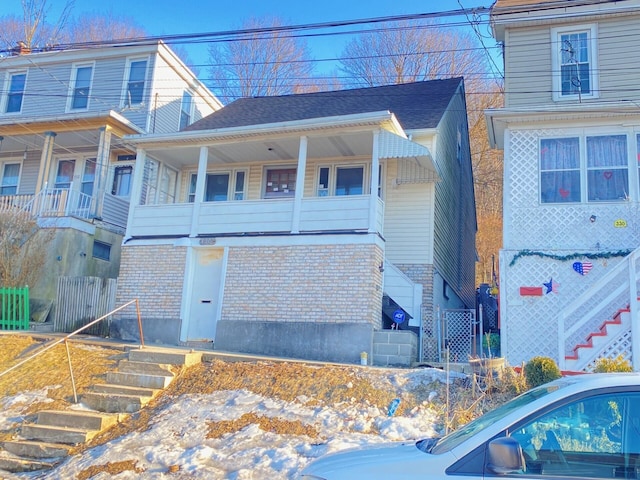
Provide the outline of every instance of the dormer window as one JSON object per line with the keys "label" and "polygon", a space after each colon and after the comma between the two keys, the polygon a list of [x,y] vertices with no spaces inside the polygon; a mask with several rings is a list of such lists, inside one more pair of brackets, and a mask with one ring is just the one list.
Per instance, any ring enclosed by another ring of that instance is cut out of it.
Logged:
{"label": "dormer window", "polygon": [[580,101],[584,98],[597,98],[598,87],[596,45],[596,36],[597,30],[595,25],[575,26],[569,29],[565,28],[558,28],[552,29],[552,58],[554,67],[553,72],[553,97],[554,101],[571,100],[576,100]]}

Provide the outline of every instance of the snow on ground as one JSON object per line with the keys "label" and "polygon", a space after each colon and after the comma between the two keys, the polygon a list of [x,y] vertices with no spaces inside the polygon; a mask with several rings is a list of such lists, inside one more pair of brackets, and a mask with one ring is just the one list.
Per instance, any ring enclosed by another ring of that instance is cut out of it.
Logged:
{"label": "snow on ground", "polygon": [[[113,476],[102,472],[91,478],[97,480],[112,478],[117,480],[134,479],[222,479],[226,480],[295,479],[297,473],[312,460],[327,453],[389,441],[416,439],[438,435],[435,424],[436,415],[425,402],[404,416],[388,416],[387,410],[350,403],[319,407],[307,406],[304,397],[290,402],[260,396],[244,390],[219,391],[209,395],[189,394],[180,396],[152,420],[147,431],[130,433],[117,439],[69,458],[54,470],[41,477],[37,474],[22,474],[14,478],[76,479],[78,473],[92,466],[134,459],[143,473],[128,471]],[[218,439],[207,438],[208,422],[237,419],[247,413],[299,422],[315,426],[319,432],[318,440],[306,436],[282,435],[263,431],[256,425],[250,425],[241,430]],[[371,369],[368,373],[376,381],[406,388],[429,383],[436,380],[446,381],[445,372],[434,369]],[[31,400],[46,398],[46,390],[7,398],[0,406],[0,426],[18,421]],[[168,473],[171,466],[179,466],[179,471]]]}

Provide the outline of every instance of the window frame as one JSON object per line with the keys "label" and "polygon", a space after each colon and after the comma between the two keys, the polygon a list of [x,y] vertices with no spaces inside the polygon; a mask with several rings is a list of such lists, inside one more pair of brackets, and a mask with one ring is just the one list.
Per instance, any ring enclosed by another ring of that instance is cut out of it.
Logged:
{"label": "window frame", "polygon": [[[72,69],[71,78],[69,84],[69,89],[66,112],[85,111],[89,110],[91,93],[93,85],[93,80],[95,69],[95,62],[84,62],[80,63],[76,63],[72,65]],[[88,83],[86,97],[86,106],[80,107],[74,107],[76,96],[83,87],[79,87],[77,84],[78,80],[78,70],[86,68],[90,68],[90,74]]]}
{"label": "window frame", "polygon": [[[232,201],[242,201],[246,199],[246,194],[248,173],[246,169],[231,169],[233,170],[211,171],[206,172],[205,185],[208,177],[211,175],[227,175],[228,177],[227,200],[217,200],[227,202]],[[197,178],[197,172],[189,172],[187,190],[187,203],[194,203],[195,201]],[[237,186],[238,182],[238,178],[241,173],[243,176],[243,182],[242,189],[239,190]],[[200,202],[207,203],[215,202],[216,200],[206,200],[203,198]],[[243,197],[239,199],[235,197],[240,194]]]}
{"label": "window frame", "polygon": [[[180,107],[179,122],[178,129],[181,130],[193,123],[194,101],[194,93],[188,90],[184,90],[181,101]],[[188,112],[185,109],[185,98],[188,96],[189,99]],[[186,118],[186,122],[182,120]]]}
{"label": "window frame", "polygon": [[[321,164],[317,166],[315,176],[314,196],[319,197],[326,197],[351,196],[366,195],[370,193],[370,169],[366,163],[362,163],[346,164],[341,163],[337,164]],[[348,169],[357,169],[362,168],[362,193],[349,195],[337,195],[337,183],[339,170]],[[379,182],[377,190],[377,194],[382,198],[382,175],[384,171],[382,164],[380,164],[379,173]],[[324,169],[328,171],[327,180],[327,185],[324,187],[320,187]]]}
{"label": "window frame", "polygon": [[[5,79],[4,93],[2,104],[2,114],[21,114],[24,106],[24,98],[27,87],[28,75],[28,69],[20,69],[18,70],[8,70]],[[18,93],[11,90],[13,79],[20,75],[24,75],[24,82],[22,90]],[[20,108],[17,110],[13,110],[9,111],[10,101],[14,95],[20,95]]]}
{"label": "window frame", "polygon": [[[567,131],[561,136],[546,136],[538,138],[537,166],[538,192],[538,205],[576,205],[616,203],[621,203],[627,201],[629,197],[633,197],[636,191],[640,191],[638,185],[633,186],[633,182],[638,173],[632,171],[635,164],[630,161],[633,154],[640,155],[640,151],[630,148],[631,137],[636,138],[636,133],[625,130],[612,131],[608,129],[601,131]],[[575,201],[564,201],[560,202],[543,200],[543,185],[542,176],[543,172],[558,170],[542,170],[543,141],[556,139],[577,139],[579,148],[578,169],[567,169],[566,171],[579,171],[580,198]],[[625,137],[626,153],[626,160],[625,165],[597,166],[590,166],[588,156],[588,139],[600,137],[618,137]],[[620,197],[608,199],[590,199],[591,193],[596,187],[590,183],[590,171],[609,170],[624,171],[626,175],[626,189]],[[638,162],[639,172],[640,174],[640,162]]]}
{"label": "window frame", "polygon": [[[599,98],[599,85],[597,45],[597,24],[584,24],[565,27],[559,27],[551,28],[551,48],[553,80],[552,97],[553,101],[568,101],[588,98],[592,99]],[[575,93],[563,94],[562,89],[562,56],[561,52],[562,46],[561,36],[571,34],[579,34],[582,33],[587,33],[588,56],[590,91],[589,93]]]}
{"label": "window frame", "polygon": [[[17,159],[7,159],[7,160],[0,162],[0,196],[18,195],[20,188],[20,183],[22,172],[22,162]],[[14,185],[5,185],[6,167],[10,165],[18,165],[18,173],[17,180],[15,184],[15,193],[4,193],[4,188],[14,188]]]}
{"label": "window frame", "polygon": [[[112,245],[102,241],[94,240],[92,248],[92,258],[100,260],[110,262],[110,257]],[[106,252],[106,255],[102,255],[101,252]],[[96,246],[100,247],[96,250]]]}
{"label": "window frame", "polygon": [[[287,182],[287,188],[283,188],[280,182],[280,186],[270,192],[266,191],[268,187],[274,187],[268,183],[270,183],[269,178],[269,173],[271,172],[288,170],[294,172],[296,175],[294,179],[297,179],[297,171],[298,167],[296,163],[289,165],[274,165],[265,166],[263,172],[263,180],[261,190],[261,199],[294,199],[297,186],[295,184],[293,189],[289,188],[289,182]],[[280,192],[281,187],[283,191]]]}
{"label": "window frame", "polygon": [[[127,58],[123,83],[121,107],[133,107],[145,105],[145,92],[148,86],[150,62],[150,56],[143,56],[141,57],[133,57]],[[129,95],[131,80],[132,67],[134,63],[146,62],[145,66],[141,97],[140,102],[133,102]]]}

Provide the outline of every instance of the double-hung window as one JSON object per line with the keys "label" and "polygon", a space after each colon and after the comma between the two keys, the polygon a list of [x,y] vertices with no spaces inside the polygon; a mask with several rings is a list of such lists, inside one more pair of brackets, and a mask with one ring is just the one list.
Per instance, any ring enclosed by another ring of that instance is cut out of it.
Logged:
{"label": "double-hung window", "polygon": [[84,65],[78,65],[74,67],[71,85],[72,85],[70,99],[69,109],[72,110],[88,109],[89,98],[93,71],[93,64],[86,64]]}
{"label": "double-hung window", "polygon": [[540,203],[565,203],[615,201],[626,200],[629,195],[629,165],[627,143],[627,136],[622,133],[612,135],[593,135],[559,138],[540,139]]}
{"label": "double-hung window", "polygon": [[595,24],[586,26],[577,26],[570,29],[558,28],[552,30],[552,55],[554,76],[553,87],[553,100],[592,98],[597,97],[598,83],[597,69],[596,40],[597,30]]}
{"label": "double-hung window", "polygon": [[11,72],[8,74],[6,91],[7,93],[4,109],[4,113],[17,113],[21,112],[22,106],[26,83],[26,72],[22,71],[23,72]]}
{"label": "double-hung window", "polygon": [[191,124],[193,105],[193,97],[191,93],[187,91],[185,91],[182,98],[181,105],[180,117],[179,128],[181,130]]}
{"label": "double-hung window", "polygon": [[2,177],[0,185],[0,195],[13,195],[17,194],[19,181],[20,169],[21,166],[20,163],[5,163],[2,168]]}
{"label": "double-hung window", "polygon": [[[207,173],[205,183],[204,201],[209,202],[235,200],[244,200],[245,196],[245,171],[241,170],[231,172],[225,172]],[[189,187],[188,202],[193,203],[196,197],[196,192],[197,174],[191,174]]]}
{"label": "double-hung window", "polygon": [[124,106],[131,106],[143,104],[147,67],[147,59],[136,59],[129,61],[127,81],[126,79],[125,97]]}
{"label": "double-hung window", "polygon": [[333,167],[325,166],[321,166],[318,171],[318,177],[316,192],[317,196],[327,196],[332,195],[339,196],[362,195],[364,192],[364,165],[357,166],[339,166]]}

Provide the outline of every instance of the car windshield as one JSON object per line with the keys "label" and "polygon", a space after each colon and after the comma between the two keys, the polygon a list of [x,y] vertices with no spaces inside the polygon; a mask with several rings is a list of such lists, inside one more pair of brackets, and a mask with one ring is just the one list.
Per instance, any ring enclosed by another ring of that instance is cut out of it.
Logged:
{"label": "car windshield", "polygon": [[547,395],[561,387],[558,383],[554,382],[528,391],[509,401],[497,408],[488,412],[440,439],[436,444],[431,447],[429,453],[436,454],[444,453],[453,449],[472,436],[503,418],[519,408]]}

